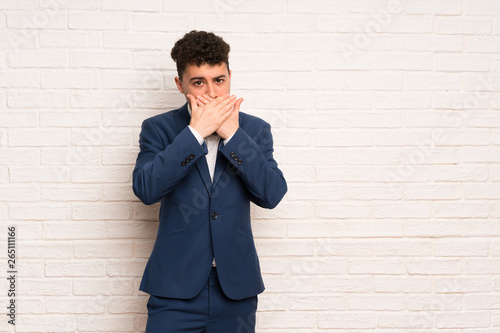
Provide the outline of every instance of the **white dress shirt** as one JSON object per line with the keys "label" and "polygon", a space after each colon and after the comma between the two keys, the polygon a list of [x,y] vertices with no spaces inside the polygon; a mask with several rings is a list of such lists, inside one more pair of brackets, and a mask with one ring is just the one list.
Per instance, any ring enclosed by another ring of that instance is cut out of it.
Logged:
{"label": "white dress shirt", "polygon": [[[205,142],[207,147],[208,153],[205,155],[208,167],[211,180],[213,181],[214,174],[219,143],[221,139],[221,137],[215,133],[205,138],[203,138],[201,134],[198,133],[195,129],[188,125],[189,128],[201,146]],[[230,137],[223,141],[223,144],[226,145],[232,137],[231,135]],[[188,102],[188,112],[191,117],[192,111],[190,106]],[[215,262],[215,258],[213,258],[212,266],[214,267],[216,266]]]}

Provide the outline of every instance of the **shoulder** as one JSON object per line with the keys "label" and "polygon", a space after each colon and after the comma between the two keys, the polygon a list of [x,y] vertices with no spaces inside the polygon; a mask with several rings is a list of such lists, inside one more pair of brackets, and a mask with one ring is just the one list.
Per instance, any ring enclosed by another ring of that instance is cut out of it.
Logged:
{"label": "shoulder", "polygon": [[266,129],[270,129],[270,125],[264,120],[260,118],[240,111],[239,117],[240,125],[244,131],[252,137],[258,137]]}

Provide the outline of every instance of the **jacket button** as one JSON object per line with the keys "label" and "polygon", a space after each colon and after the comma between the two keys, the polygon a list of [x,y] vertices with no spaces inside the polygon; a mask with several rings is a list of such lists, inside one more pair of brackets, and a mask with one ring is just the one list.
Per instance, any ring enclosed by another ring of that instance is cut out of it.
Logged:
{"label": "jacket button", "polygon": [[195,157],[195,155],[194,154],[190,154],[189,157],[190,159],[194,159]]}
{"label": "jacket button", "polygon": [[234,158],[236,155],[234,152],[231,152],[230,155],[230,157]]}
{"label": "jacket button", "polygon": [[181,161],[181,166],[185,166],[187,164],[186,161]]}
{"label": "jacket button", "polygon": [[242,165],[243,163],[243,161],[239,160],[237,162],[238,165]]}
{"label": "jacket button", "polygon": [[233,160],[238,161],[239,159],[239,157],[237,156],[233,156]]}
{"label": "jacket button", "polygon": [[218,214],[215,212],[213,213],[212,214],[212,219],[215,220],[218,218]]}

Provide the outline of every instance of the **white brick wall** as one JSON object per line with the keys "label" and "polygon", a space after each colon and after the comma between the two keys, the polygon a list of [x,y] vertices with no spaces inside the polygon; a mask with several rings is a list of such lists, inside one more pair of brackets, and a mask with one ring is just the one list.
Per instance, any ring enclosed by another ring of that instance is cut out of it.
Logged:
{"label": "white brick wall", "polygon": [[[147,296],[137,288],[156,233],[158,206],[146,207],[131,192],[131,173],[138,150],[138,134],[143,119],[179,106],[184,101],[174,86],[175,66],[168,55],[174,42],[190,29],[209,30],[220,34],[232,45],[233,92],[245,98],[242,110],[262,117],[273,125],[275,156],[287,178],[290,192],[273,212],[255,207],[253,224],[267,290],[259,297],[258,332],[368,333],[435,332],[500,333],[500,0],[218,0],[214,1],[132,0],[0,0],[0,239],[5,240],[9,223],[18,227],[18,315],[15,329],[2,315],[0,332],[144,332]],[[6,241],[0,242],[1,269],[6,271]],[[2,295],[7,289],[6,279],[1,278]]]}

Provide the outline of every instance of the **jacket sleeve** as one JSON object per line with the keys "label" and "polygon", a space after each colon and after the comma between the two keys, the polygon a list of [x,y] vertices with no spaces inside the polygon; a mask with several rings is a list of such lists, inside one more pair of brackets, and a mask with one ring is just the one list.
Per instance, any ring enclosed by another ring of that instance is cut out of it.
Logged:
{"label": "jacket sleeve", "polygon": [[287,191],[287,185],[282,173],[273,157],[273,140],[270,125],[266,123],[261,133],[255,142],[240,126],[229,142],[220,150],[225,157],[231,164],[234,171],[239,175],[250,194],[250,200],[262,208],[274,208],[281,200]]}
{"label": "jacket sleeve", "polygon": [[154,124],[150,119],[146,119],[142,125],[139,142],[140,146],[140,151],[138,155],[133,173],[133,190],[136,196],[144,203],[148,205],[155,203],[160,200],[174,188],[189,172],[194,167],[196,160],[204,156],[207,153],[206,144],[200,145],[188,127],[184,128],[171,142],[166,142],[166,136],[160,136]]}

